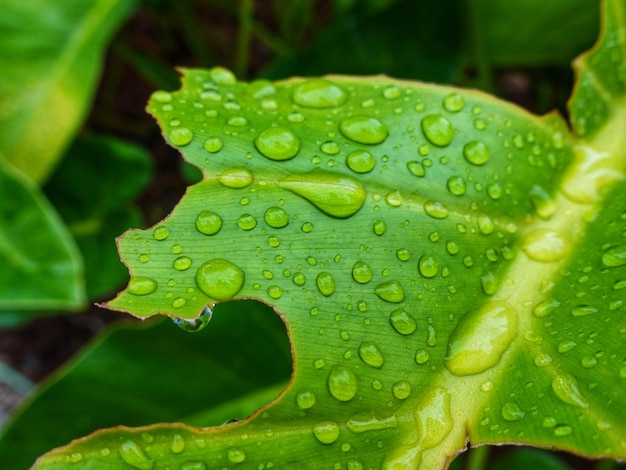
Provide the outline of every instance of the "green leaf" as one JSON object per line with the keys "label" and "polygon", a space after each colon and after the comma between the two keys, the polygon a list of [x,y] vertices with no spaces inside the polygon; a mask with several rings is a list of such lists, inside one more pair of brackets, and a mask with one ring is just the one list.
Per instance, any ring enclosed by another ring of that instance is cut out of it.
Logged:
{"label": "green leaf", "polygon": [[37,182],[45,180],[68,145],[85,116],[99,76],[104,48],[118,26],[134,8],[136,0],[69,0],[61,1],[47,0],[33,4],[16,0],[6,0],[3,4],[0,26],[3,36],[0,52],[0,61],[3,65],[0,94],[3,98],[0,102],[0,151],[17,167]]}
{"label": "green leaf", "polygon": [[[579,66],[579,82],[571,102],[574,123],[586,116],[582,99],[592,105],[593,93],[604,96],[607,110],[579,137],[555,114],[539,117],[479,92],[376,77],[331,76],[320,79],[240,83],[225,69],[185,70],[182,89],[176,93],[156,92],[148,105],[170,143],[182,150],[185,159],[202,169],[205,180],[191,187],[169,217],[150,230],[130,230],[118,242],[131,274],[128,288],[108,305],[140,317],[163,314],[186,319],[198,318],[204,307],[233,298],[258,298],[275,307],[287,324],[295,366],[291,383],[278,400],[239,424],[201,430],[179,425],[104,431],[40,458],[38,469],[66,468],[73,455],[80,455],[84,468],[112,468],[126,464],[139,468],[214,468],[245,463],[250,468],[441,468],[470,445],[514,443],[566,450],[592,458],[626,458],[626,372],[624,302],[626,283],[626,170],[622,60],[626,34],[625,1],[606,2],[603,34],[594,52],[581,62],[591,70],[612,70],[601,79]],[[155,440],[143,443],[140,433],[149,431]]]}
{"label": "green leaf", "polygon": [[[121,424],[135,426],[160,421],[180,421],[200,426],[219,425],[235,417],[243,419],[257,408],[275,398],[287,382],[291,369],[291,358],[283,324],[269,307],[253,302],[231,302],[216,307],[209,329],[190,335],[168,322],[116,326],[106,332],[32,396],[6,425],[0,438],[0,459],[5,470],[27,469],[42,452],[100,428]],[[256,333],[252,338],[247,330],[237,327],[244,322]]]}
{"label": "green leaf", "polygon": [[0,265],[0,310],[66,309],[73,310],[82,307],[85,302],[82,260],[71,236],[55,211],[32,181],[9,166],[0,157]]}
{"label": "green leaf", "polygon": [[138,196],[152,176],[152,160],[145,150],[133,144],[109,137],[98,136],[77,139],[44,188],[50,200],[62,216],[75,239],[84,258],[86,288],[89,299],[97,299],[112,292],[126,281],[127,271],[119,262],[115,245],[112,240],[129,225],[141,225],[141,215],[131,202]]}

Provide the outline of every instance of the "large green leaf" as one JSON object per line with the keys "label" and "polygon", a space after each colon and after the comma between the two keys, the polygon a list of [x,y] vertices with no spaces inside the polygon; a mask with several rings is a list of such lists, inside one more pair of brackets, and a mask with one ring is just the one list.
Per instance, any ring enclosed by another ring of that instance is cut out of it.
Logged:
{"label": "large green leaf", "polygon": [[0,151],[13,164],[36,181],[43,181],[50,172],[72,138],[89,108],[90,99],[97,83],[104,49],[116,28],[133,9],[137,0],[41,0],[35,3],[16,0],[5,0],[2,5],[0,55],[2,70],[0,87]]}
{"label": "large green leaf", "polygon": [[[92,344],[31,397],[5,426],[0,439],[0,459],[3,470],[19,470],[27,468],[43,452],[100,428],[121,424],[136,426],[159,421],[183,421],[197,426],[219,425],[233,418],[244,418],[258,407],[275,398],[288,380],[291,370],[289,347],[282,322],[267,306],[252,302],[232,302],[217,306],[210,327],[191,336],[168,322],[113,327]],[[237,327],[244,322],[256,333],[251,339],[246,330]]]}
{"label": "large green leaf", "polygon": [[0,310],[66,309],[71,310],[83,307],[85,300],[84,288],[82,278],[83,271],[82,260],[71,236],[55,211],[32,181],[9,166],[0,157],[0,186],[4,195],[0,200]]}
{"label": "large green leaf", "polygon": [[[469,445],[513,443],[563,449],[591,457],[626,458],[626,375],[624,295],[626,285],[625,74],[626,1],[614,0],[606,3],[603,33],[596,49],[578,64],[578,84],[571,103],[574,136],[557,115],[538,117],[481,93],[380,77],[361,78],[333,76],[322,79],[240,83],[225,69],[185,70],[182,89],[176,93],[155,92],[149,105],[170,143],[180,148],[188,161],[202,168],[205,180],[191,187],[170,216],[151,230],[131,230],[118,240],[132,275],[128,288],[108,305],[141,317],[163,314],[192,320],[207,306],[232,298],[258,298],[274,306],[287,322],[295,366],[291,383],[278,400],[242,423],[200,430],[183,425],[103,431],[40,458],[38,469],[72,468],[71,459],[80,460],[82,468],[115,468],[127,464],[136,468],[306,468],[442,468]],[[148,431],[154,440],[145,443],[140,433]]]}

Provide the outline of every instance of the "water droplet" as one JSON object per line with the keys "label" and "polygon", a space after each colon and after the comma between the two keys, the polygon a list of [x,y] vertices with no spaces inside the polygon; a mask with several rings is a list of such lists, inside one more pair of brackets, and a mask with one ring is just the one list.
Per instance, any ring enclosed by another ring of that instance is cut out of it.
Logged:
{"label": "water droplet", "polygon": [[153,237],[157,240],[161,241],[167,239],[169,235],[169,230],[167,227],[163,226],[157,226],[153,231]]}
{"label": "water droplet", "polygon": [[339,145],[336,142],[332,141],[327,141],[323,143],[322,143],[320,147],[321,151],[329,155],[335,155],[339,153],[340,151]]}
{"label": "water droplet", "polygon": [[266,222],[270,227],[277,228],[282,228],[287,226],[289,222],[289,218],[286,212],[282,208],[274,206],[267,209],[264,214],[264,218]]}
{"label": "water droplet", "polygon": [[552,388],[556,395],[564,402],[571,405],[582,408],[588,408],[589,405],[587,401],[580,392],[576,379],[570,375],[557,375],[552,382]]}
{"label": "water droplet", "polygon": [[406,261],[410,259],[411,254],[409,250],[407,249],[401,248],[396,251],[396,257],[401,261]]}
{"label": "water droplet", "polygon": [[300,123],[304,121],[304,116],[302,113],[298,112],[293,112],[289,114],[288,113],[287,119],[289,122],[294,123]]}
{"label": "water droplet", "polygon": [[569,253],[571,246],[565,233],[561,233],[550,229],[537,229],[530,232],[524,237],[522,247],[527,256],[536,261],[543,262],[551,262],[561,260]]}
{"label": "water droplet", "polygon": [[153,279],[146,277],[134,276],[130,278],[127,289],[130,294],[142,296],[143,295],[148,295],[152,293],[156,290],[157,286],[157,282]]}
{"label": "water droplet", "polygon": [[403,197],[401,192],[397,190],[389,193],[385,196],[385,201],[390,205],[394,207],[398,207],[402,205],[403,201]]}
{"label": "water droplet", "polygon": [[306,278],[304,274],[299,272],[293,274],[293,283],[298,286],[303,286],[306,282]]}
{"label": "water droplet", "polygon": [[371,281],[373,273],[371,267],[366,263],[362,261],[358,261],[353,265],[352,272],[352,276],[355,281],[361,284],[364,284]]}
{"label": "water droplet", "polygon": [[183,463],[180,470],[207,470],[206,464],[200,461],[191,461]]}
{"label": "water droplet", "polygon": [[359,356],[363,362],[375,368],[382,368],[384,360],[382,353],[376,344],[372,342],[362,342],[359,347],[358,352]]}
{"label": "water droplet", "polygon": [[224,259],[217,258],[206,262],[200,266],[196,273],[195,280],[197,285],[201,291],[211,298],[217,300],[225,300],[233,297],[242,289],[245,279],[245,275],[243,270],[234,264]]}
{"label": "water droplet", "polygon": [[463,150],[463,154],[466,160],[470,163],[474,165],[483,165],[489,160],[490,156],[490,150],[488,146],[481,142],[477,141],[472,141],[465,144]]}
{"label": "water droplet", "polygon": [[311,108],[331,108],[339,106],[345,102],[347,98],[347,94],[337,85],[327,80],[321,79],[308,80],[301,84],[294,90],[293,97],[294,102],[301,106]]}
{"label": "water droplet", "polygon": [[192,263],[192,259],[186,256],[183,256],[176,258],[173,263],[173,267],[177,270],[180,271],[184,271],[190,268]]}
{"label": "water droplet", "polygon": [[322,272],[317,275],[316,282],[319,291],[323,295],[327,297],[333,294],[335,291],[336,286],[334,277],[330,273],[326,272]]}
{"label": "water droplet", "polygon": [[228,119],[227,124],[234,127],[245,127],[248,123],[248,122],[245,117],[241,116],[233,116]]}
{"label": "water droplet", "polygon": [[330,421],[325,421],[315,424],[313,427],[313,432],[314,436],[318,439],[318,441],[324,444],[332,444],[338,439],[339,435],[339,428],[336,422]]}
{"label": "water droplet", "polygon": [[155,101],[156,101],[160,103],[169,103],[172,101],[172,97],[170,93],[166,91],[159,90],[152,93],[151,98]]}
{"label": "water droplet", "polygon": [[335,398],[343,402],[346,402],[352,400],[356,394],[357,388],[357,381],[353,372],[345,366],[341,365],[334,365],[331,369],[327,380],[328,388],[331,395]]}
{"label": "water droplet", "polygon": [[448,111],[453,112],[457,112],[461,111],[464,107],[465,103],[463,96],[458,93],[450,93],[444,98],[443,103],[444,108]]}
{"label": "water droplet", "polygon": [[418,427],[418,434],[421,438],[420,449],[429,449],[434,447],[443,441],[448,434],[452,431],[454,424],[450,408],[450,394],[444,388],[437,388],[426,393],[417,407],[415,416]]}
{"label": "water droplet", "polygon": [[559,343],[558,348],[558,352],[563,354],[573,349],[577,346],[577,343],[573,341],[569,340],[567,341],[563,341]]}
{"label": "water droplet", "polygon": [[491,270],[482,274],[480,278],[480,282],[481,288],[484,294],[489,296],[495,294],[498,288],[497,279],[495,275]]}
{"label": "water droplet", "polygon": [[286,189],[304,198],[328,215],[339,218],[348,218],[360,210],[366,200],[366,192],[361,183],[345,175],[315,169],[307,173],[291,175],[277,182],[280,187]]}
{"label": "water droplet", "polygon": [[580,305],[572,309],[571,314],[576,317],[591,315],[596,313],[600,310],[592,306],[586,305]]}
{"label": "water droplet", "polygon": [[363,150],[356,150],[349,153],[346,159],[346,163],[349,168],[356,173],[367,173],[373,170],[375,166],[376,161],[374,157],[370,152]]}
{"label": "water droplet", "polygon": [[384,234],[386,230],[386,223],[382,220],[376,220],[373,226],[373,230],[376,235],[380,236]]}
{"label": "water droplet", "polygon": [[535,356],[534,361],[534,362],[537,367],[546,367],[552,363],[552,357],[546,353],[540,353]]}
{"label": "water droplet", "polygon": [[179,147],[187,145],[193,140],[193,132],[189,129],[185,127],[177,127],[170,131],[168,136],[171,143]]}
{"label": "water droplet", "polygon": [[240,229],[247,231],[254,229],[256,227],[257,223],[256,219],[251,215],[249,214],[242,214],[238,219],[237,223]]}
{"label": "water droplet", "polygon": [[451,123],[446,118],[439,114],[432,114],[424,117],[421,121],[421,127],[424,134],[428,141],[435,145],[442,147],[448,146],[452,141],[454,134],[454,129]]}
{"label": "water droplet", "polygon": [[244,462],[246,458],[246,454],[242,451],[238,449],[228,449],[227,453],[227,457],[230,462],[235,463],[240,463]]}
{"label": "water droplet", "polygon": [[297,393],[296,398],[296,402],[299,408],[303,410],[309,409],[314,406],[316,401],[316,397],[314,393],[310,391],[306,390],[302,390]]}
{"label": "water droplet", "polygon": [[539,186],[533,186],[530,191],[529,194],[530,201],[535,211],[540,218],[544,220],[550,219],[554,214],[556,212],[557,206],[556,202],[552,199],[551,195],[543,188]]}
{"label": "water droplet", "polygon": [[417,349],[415,357],[415,361],[418,365],[422,365],[426,363],[430,358],[428,351],[427,351],[423,349]]}
{"label": "water droplet", "polygon": [[401,91],[397,86],[393,85],[385,88],[382,93],[384,98],[392,100],[399,98],[401,94]]}
{"label": "water droplet", "polygon": [[400,400],[404,400],[410,396],[411,390],[411,385],[409,381],[405,380],[400,380],[392,385],[392,393],[394,397]]}
{"label": "water droplet", "polygon": [[421,162],[414,161],[412,161],[407,163],[407,167],[408,169],[414,176],[421,177],[425,176],[426,172],[424,167]]}
{"label": "water droplet", "polygon": [[474,375],[482,372],[496,365],[517,335],[518,329],[518,313],[511,305],[503,301],[495,301],[489,303],[479,310],[471,311],[462,317],[455,327],[448,344],[448,353],[444,360],[446,368],[452,373],[458,376]]}
{"label": "water droplet", "polygon": [[404,291],[401,284],[397,281],[390,281],[383,283],[376,286],[375,291],[376,295],[382,300],[392,303],[399,303],[404,301],[405,297]]}
{"label": "water droplet", "polygon": [[216,213],[212,211],[201,211],[196,218],[195,225],[198,231],[206,235],[214,235],[218,233],[221,229],[223,221],[221,217]]}
{"label": "water droplet", "polygon": [[249,186],[253,181],[253,176],[249,169],[243,168],[234,168],[230,168],[226,170],[218,177],[218,181],[223,185],[230,188],[239,189]]}
{"label": "water droplet", "polygon": [[149,470],[153,468],[154,464],[153,460],[149,459],[140,446],[131,440],[127,440],[120,445],[118,451],[123,460],[131,466],[141,470]]}
{"label": "water droplet", "polygon": [[433,278],[438,274],[439,270],[439,262],[437,258],[429,254],[425,254],[420,257],[418,264],[418,269],[421,275],[426,278]]}
{"label": "water droplet", "polygon": [[173,453],[178,454],[182,452],[184,450],[185,446],[185,442],[184,437],[178,434],[173,435],[173,440],[171,444],[170,448]]}
{"label": "water droplet", "polygon": [[585,368],[589,369],[592,368],[597,365],[597,360],[595,357],[586,355],[588,356],[584,356],[581,360],[581,365]]}
{"label": "water droplet", "polygon": [[346,137],[358,143],[371,145],[381,143],[388,137],[388,130],[380,121],[375,118],[367,116],[358,115],[347,118],[339,124],[339,131]]}
{"label": "water droplet", "polygon": [[612,247],[606,250],[603,254],[602,258],[602,262],[605,266],[610,267],[617,267],[626,265],[626,244]]}
{"label": "water droplet", "polygon": [[447,183],[447,187],[450,192],[454,195],[459,196],[465,194],[466,190],[466,183],[464,179],[458,176],[453,176],[448,179]]}
{"label": "water droplet", "polygon": [[492,233],[495,229],[495,224],[489,216],[485,214],[478,215],[477,221],[480,233],[484,235],[488,235]]}
{"label": "water droplet", "polygon": [[423,205],[424,210],[427,215],[436,219],[442,219],[448,217],[449,213],[447,207],[442,204],[442,203],[438,201],[428,200]]}
{"label": "water droplet", "polygon": [[271,298],[275,300],[276,300],[282,297],[283,292],[281,287],[279,286],[273,285],[269,287],[268,286],[267,292],[270,297]]}
{"label": "water droplet", "polygon": [[299,140],[291,130],[281,127],[271,127],[262,132],[254,141],[255,146],[262,155],[272,160],[281,161],[292,159],[298,153],[300,146]]}
{"label": "water droplet", "polygon": [[417,324],[414,318],[407,312],[401,308],[390,313],[389,320],[391,325],[399,334],[404,335],[409,335],[415,332],[417,327]]}
{"label": "water droplet", "polygon": [[508,421],[516,421],[520,420],[524,418],[525,414],[519,407],[516,403],[507,402],[502,406],[501,413],[503,418]]}
{"label": "water droplet", "polygon": [[365,432],[375,431],[387,429],[393,429],[397,427],[397,419],[394,415],[382,417],[380,416],[376,416],[370,413],[367,413],[362,415],[353,416],[347,421],[346,426],[352,433],[359,434]]}
{"label": "water droplet", "polygon": [[194,319],[174,318],[174,322],[177,326],[185,331],[190,332],[195,332],[200,331],[206,327],[212,319],[213,311],[206,305],[198,318]]}
{"label": "water droplet", "polygon": [[538,318],[542,318],[548,315],[556,310],[561,305],[559,301],[552,299],[547,299],[542,301],[533,308],[533,314]]}
{"label": "water droplet", "polygon": [[555,427],[553,432],[555,436],[563,436],[570,435],[573,431],[571,427],[566,425],[560,425]]}
{"label": "water droplet", "polygon": [[225,68],[220,66],[215,66],[210,71],[210,75],[212,79],[216,84],[226,86],[230,86],[236,84],[236,78],[234,74],[229,70]]}

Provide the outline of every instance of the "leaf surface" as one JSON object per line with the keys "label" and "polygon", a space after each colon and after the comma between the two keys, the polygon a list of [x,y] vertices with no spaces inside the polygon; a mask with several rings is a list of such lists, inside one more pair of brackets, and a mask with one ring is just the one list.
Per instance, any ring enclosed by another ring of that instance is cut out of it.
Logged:
{"label": "leaf surface", "polygon": [[[189,467],[312,468],[442,468],[469,444],[514,443],[569,450],[590,457],[625,458],[626,378],[624,295],[626,284],[626,170],[623,96],[625,35],[624,1],[606,2],[603,34],[596,49],[578,64],[579,81],[571,102],[575,136],[557,115],[538,117],[482,93],[378,77],[333,77],[241,84],[225,69],[185,70],[182,89],[176,93],[155,92],[149,105],[170,143],[180,148],[187,160],[202,169],[205,179],[191,188],[169,217],[149,231],[129,230],[118,242],[132,275],[128,288],[108,305],[141,317],[159,314],[195,319],[206,306],[233,298],[257,298],[273,306],[285,319],[292,346],[295,369],[291,383],[278,400],[240,424],[200,430],[178,425],[149,428],[154,442],[140,442],[141,429],[103,432],[42,457],[39,468],[62,468],[74,452],[95,469],[126,463],[137,468]],[[590,115],[582,100],[594,104],[600,95],[603,113]],[[596,70],[613,70],[599,78]]]}
{"label": "leaf surface", "polygon": [[66,309],[71,310],[82,307],[85,301],[84,286],[82,280],[83,271],[82,260],[73,240],[59,216],[32,181],[0,160],[0,229],[0,310]]}
{"label": "leaf surface", "polygon": [[0,48],[0,63],[4,64],[0,83],[0,150],[11,163],[38,182],[45,180],[74,135],[88,109],[100,70],[103,51],[110,37],[123,19],[129,14],[136,2],[132,0],[69,0],[60,2],[51,0],[41,1],[35,5],[17,0],[5,0],[3,4],[0,26],[3,36]]}

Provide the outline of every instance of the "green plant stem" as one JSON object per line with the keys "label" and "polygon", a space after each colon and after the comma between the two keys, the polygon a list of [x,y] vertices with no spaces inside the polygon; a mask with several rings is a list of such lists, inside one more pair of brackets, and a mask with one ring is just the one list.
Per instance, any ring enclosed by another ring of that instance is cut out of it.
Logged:
{"label": "green plant stem", "polygon": [[239,26],[235,67],[235,74],[241,78],[245,78],[250,55],[250,41],[252,25],[252,19],[254,8],[254,0],[243,0],[239,10]]}
{"label": "green plant stem", "polygon": [[468,452],[466,470],[487,470],[487,462],[489,457],[490,451],[490,447],[485,445],[479,447],[473,448]]}
{"label": "green plant stem", "polygon": [[491,63],[485,49],[485,42],[483,32],[484,28],[482,24],[478,9],[477,3],[471,0],[465,1],[465,8],[468,19],[469,37],[471,42],[470,47],[470,55],[472,56],[477,75],[476,85],[484,91],[493,92],[494,88],[493,77]]}

